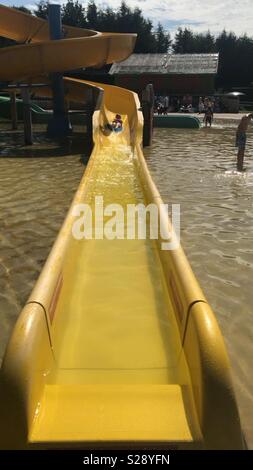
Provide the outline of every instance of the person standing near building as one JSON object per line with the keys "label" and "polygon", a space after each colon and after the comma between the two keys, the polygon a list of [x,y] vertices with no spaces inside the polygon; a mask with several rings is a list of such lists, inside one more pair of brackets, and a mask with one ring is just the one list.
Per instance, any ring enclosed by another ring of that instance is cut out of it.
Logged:
{"label": "person standing near building", "polygon": [[246,134],[248,127],[253,117],[253,113],[248,114],[242,117],[237,129],[236,136],[236,141],[235,146],[238,147],[237,162],[237,170],[239,171],[243,171],[243,167],[245,150],[247,137]]}
{"label": "person standing near building", "polygon": [[169,97],[166,95],[164,98],[164,114],[167,114],[169,109]]}
{"label": "person standing near building", "polygon": [[202,97],[199,98],[199,103],[198,108],[199,114],[202,114],[204,111],[204,107],[205,109],[204,103]]}

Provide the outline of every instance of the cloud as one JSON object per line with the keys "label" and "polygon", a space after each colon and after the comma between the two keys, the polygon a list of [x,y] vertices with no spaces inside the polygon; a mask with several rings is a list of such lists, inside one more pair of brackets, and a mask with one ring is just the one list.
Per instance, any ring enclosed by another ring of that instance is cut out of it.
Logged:
{"label": "cloud", "polygon": [[[188,26],[197,31],[207,31],[209,28],[213,33],[217,33],[224,29],[231,30],[238,34],[248,33],[249,35],[253,35],[253,0],[209,0],[205,3],[204,0],[149,0],[140,5],[139,1],[129,0],[127,3],[132,6],[140,6],[144,13],[152,19],[154,23],[160,21],[166,28],[172,21],[175,30],[178,26]],[[109,3],[119,4],[120,2],[116,0],[109,0]]]}
{"label": "cloud", "polygon": [[[173,33],[179,26],[187,26],[191,28],[195,31],[207,31],[209,28],[212,33],[216,34],[224,29],[229,31],[233,31],[237,34],[242,34],[246,33],[253,37],[253,0],[207,0],[206,4],[203,0],[126,0],[127,4],[132,7],[138,7],[142,9],[144,15],[152,20],[154,25],[159,21],[168,29]],[[37,4],[32,0],[7,0],[5,1],[1,0],[3,4],[10,5],[14,4],[18,5],[26,5]],[[113,8],[117,8],[120,4],[122,0],[96,0],[97,4],[109,5]],[[89,0],[78,0],[86,6]],[[65,0],[57,0],[62,4]]]}

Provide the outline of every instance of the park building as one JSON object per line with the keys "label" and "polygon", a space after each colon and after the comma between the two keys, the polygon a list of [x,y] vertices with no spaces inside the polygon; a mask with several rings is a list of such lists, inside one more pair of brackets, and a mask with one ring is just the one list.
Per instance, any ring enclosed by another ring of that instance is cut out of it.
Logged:
{"label": "park building", "polygon": [[218,69],[219,57],[219,53],[209,54],[163,54],[133,54],[125,60],[112,65],[110,69],[109,74],[113,76],[115,85],[130,89],[140,94],[147,84],[152,83],[154,87],[155,94],[164,96],[177,97],[181,100],[185,96],[189,96],[193,97],[193,101],[197,101],[200,96],[210,96],[214,95],[215,89],[215,81]]}

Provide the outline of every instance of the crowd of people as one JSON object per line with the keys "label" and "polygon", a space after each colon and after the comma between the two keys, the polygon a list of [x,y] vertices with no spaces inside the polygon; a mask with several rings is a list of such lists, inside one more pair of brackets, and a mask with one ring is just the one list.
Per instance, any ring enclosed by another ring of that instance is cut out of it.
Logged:
{"label": "crowd of people", "polygon": [[[204,114],[204,124],[207,126],[211,126],[212,124],[214,112],[221,112],[221,107],[219,98],[199,97],[199,101],[191,96],[187,95],[183,97],[170,97],[166,95],[164,96],[155,96],[155,113],[162,115],[166,115],[171,112],[192,113]],[[195,103],[192,102],[195,101]]]}
{"label": "crowd of people", "polygon": [[[205,115],[203,120],[205,127],[210,126],[211,128],[213,121],[214,113],[224,112],[224,104],[220,101],[219,97],[200,97],[198,98],[187,95],[183,97],[155,96],[155,113],[162,115],[166,115],[171,112],[194,113],[198,113],[198,115]],[[253,121],[253,113],[250,113],[242,116],[237,129],[235,145],[238,150],[237,155],[237,170],[241,172],[243,170],[245,147],[246,149],[247,132],[250,122]]]}
{"label": "crowd of people", "polygon": [[199,97],[199,98],[188,95],[181,97],[171,97],[167,95],[155,96],[155,113],[165,115],[171,112],[183,112],[194,113],[198,112],[200,114],[204,113],[206,109],[211,107],[213,111],[218,113],[223,111],[221,102],[219,97]]}

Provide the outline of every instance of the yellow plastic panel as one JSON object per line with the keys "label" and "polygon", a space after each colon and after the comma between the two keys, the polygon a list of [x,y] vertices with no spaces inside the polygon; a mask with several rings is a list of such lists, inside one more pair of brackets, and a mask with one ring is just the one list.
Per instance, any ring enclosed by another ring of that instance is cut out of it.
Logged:
{"label": "yellow plastic panel", "polygon": [[69,386],[47,386],[42,404],[43,412],[35,421],[30,437],[30,443],[66,443],[107,443],[126,442],[130,443],[139,442],[178,443],[182,448],[192,447],[194,443],[194,437],[187,421],[181,388],[177,385],[163,386],[102,386],[98,387],[86,385],[77,387]]}
{"label": "yellow plastic panel", "polygon": [[45,312],[41,305],[35,304],[28,304],[24,308],[16,324],[7,348],[2,365],[0,376],[0,448],[3,449],[9,448],[13,449],[26,447],[29,429],[40,406],[40,401],[48,372],[52,369],[52,364],[53,360],[51,346],[49,341],[48,328]]}
{"label": "yellow plastic panel", "polygon": [[242,436],[239,417],[231,377],[231,370],[224,344],[218,325],[210,308],[207,304],[201,303],[196,303],[190,310],[186,331],[184,346],[185,353],[189,366],[193,386],[193,390],[200,426],[204,437],[205,445],[208,449],[243,449]]}
{"label": "yellow plastic panel", "polygon": [[29,44],[19,46],[3,48],[0,51],[1,68],[0,79],[4,81],[22,80],[53,72],[59,72],[93,66],[100,67],[105,64],[125,59],[132,53],[136,39],[136,34],[99,33],[99,32],[66,26],[64,26],[65,38],[60,41],[49,41],[48,28],[48,24],[46,21],[13,9],[5,7],[0,5],[0,34],[11,38],[21,42],[29,42]]}
{"label": "yellow plastic panel", "polygon": [[[50,39],[49,32],[48,21],[44,20],[33,15],[22,12],[15,9],[0,5],[0,34],[21,43],[46,41]],[[95,31],[64,25],[64,34],[65,38],[78,37],[84,37],[93,35],[98,33]]]}

